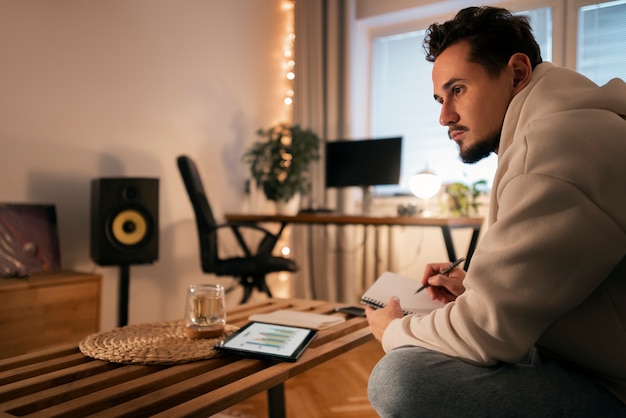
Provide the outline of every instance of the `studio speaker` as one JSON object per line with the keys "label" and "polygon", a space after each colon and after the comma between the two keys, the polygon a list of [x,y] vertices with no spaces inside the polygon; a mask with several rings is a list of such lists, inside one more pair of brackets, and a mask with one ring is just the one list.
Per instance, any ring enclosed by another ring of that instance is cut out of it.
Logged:
{"label": "studio speaker", "polygon": [[158,179],[150,178],[101,178],[92,180],[91,187],[91,225],[90,254],[92,259],[99,265],[126,265],[151,263],[158,259]]}

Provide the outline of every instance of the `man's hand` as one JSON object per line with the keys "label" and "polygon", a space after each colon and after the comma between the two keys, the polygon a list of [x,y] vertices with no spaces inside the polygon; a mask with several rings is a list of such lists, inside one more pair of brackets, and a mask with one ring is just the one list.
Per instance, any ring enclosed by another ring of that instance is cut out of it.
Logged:
{"label": "man's hand", "polygon": [[444,275],[438,273],[449,265],[449,263],[431,263],[426,266],[422,280],[422,285],[427,283],[430,285],[427,290],[432,299],[446,303],[453,301],[465,291],[463,283],[466,272],[459,267],[455,268],[449,273]]}
{"label": "man's hand", "polygon": [[378,309],[374,309],[370,307],[366,307],[366,316],[372,333],[378,341],[382,342],[382,337],[385,330],[392,320],[403,317],[404,315],[398,298],[392,297],[385,308]]}

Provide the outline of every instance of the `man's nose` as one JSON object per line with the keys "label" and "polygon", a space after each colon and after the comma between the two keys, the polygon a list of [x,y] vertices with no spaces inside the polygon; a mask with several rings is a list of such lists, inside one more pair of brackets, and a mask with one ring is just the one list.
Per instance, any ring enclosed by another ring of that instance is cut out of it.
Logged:
{"label": "man's nose", "polygon": [[451,124],[455,124],[459,122],[459,115],[451,104],[447,104],[443,102],[440,114],[439,123],[443,126],[447,126]]}

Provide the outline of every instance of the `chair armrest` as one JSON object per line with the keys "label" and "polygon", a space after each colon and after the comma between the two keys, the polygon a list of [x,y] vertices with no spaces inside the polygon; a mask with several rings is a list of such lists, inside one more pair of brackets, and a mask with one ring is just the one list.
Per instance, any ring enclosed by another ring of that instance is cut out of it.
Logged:
{"label": "chair armrest", "polygon": [[267,235],[275,236],[277,240],[280,234],[278,233],[274,233],[263,227],[259,225],[254,223],[238,222],[229,222],[219,226],[229,226],[232,228],[248,228],[256,230],[263,232]]}
{"label": "chair armrest", "polygon": [[[255,256],[264,258],[270,256],[273,249],[279,237],[280,233],[277,234],[273,233],[265,228],[253,223],[229,222],[217,225],[213,228],[218,229],[228,227],[232,230],[240,246],[247,257]],[[257,250],[256,255],[252,253],[241,233],[242,227],[264,233],[265,235],[261,240]]]}

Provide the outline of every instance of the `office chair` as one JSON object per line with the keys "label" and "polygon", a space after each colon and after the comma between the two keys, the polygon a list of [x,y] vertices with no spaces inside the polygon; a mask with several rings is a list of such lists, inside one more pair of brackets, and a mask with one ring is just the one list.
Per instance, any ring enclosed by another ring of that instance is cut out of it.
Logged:
{"label": "office chair", "polygon": [[[298,270],[295,262],[286,258],[271,255],[279,236],[255,224],[250,224],[231,222],[217,224],[206,194],[198,171],[194,161],[187,156],[178,156],[177,161],[178,167],[194,210],[199,239],[201,267],[204,273],[210,273],[220,276],[229,276],[236,277],[245,290],[240,303],[246,303],[255,288],[272,298],[271,292],[267,285],[265,278],[266,274],[273,272],[288,271],[292,272]],[[218,231],[223,228],[231,229],[244,255],[239,257],[220,258],[218,248],[219,235]],[[259,243],[254,254],[242,236],[242,229],[250,229],[261,232],[264,236]]]}

